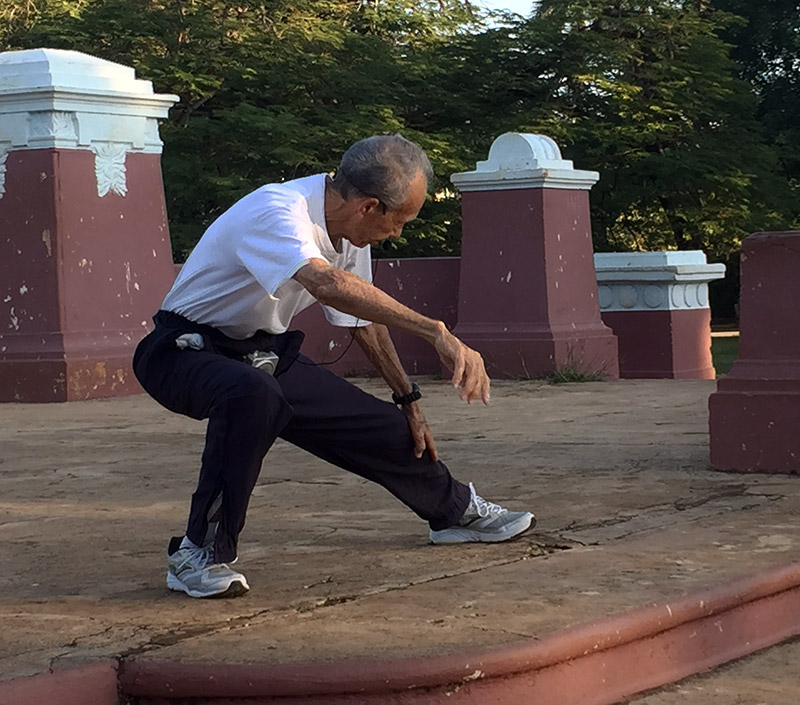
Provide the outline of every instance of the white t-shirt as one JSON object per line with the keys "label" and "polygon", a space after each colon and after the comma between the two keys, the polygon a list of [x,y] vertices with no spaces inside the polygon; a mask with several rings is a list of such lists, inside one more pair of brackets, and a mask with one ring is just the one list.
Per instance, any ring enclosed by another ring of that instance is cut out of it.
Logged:
{"label": "white t-shirt", "polygon": [[[195,322],[213,326],[232,338],[245,339],[260,329],[274,334],[285,333],[296,314],[315,302],[314,297],[292,276],[313,257],[323,259],[333,266],[353,273],[371,283],[371,259],[369,246],[358,248],[342,238],[338,251],[333,247],[326,228],[324,201],[326,174],[319,174],[279,184],[265,185],[240,200],[213,222],[192,252],[162,304],[162,308],[182,315]],[[350,327],[368,325],[368,322],[323,305],[326,319],[335,326]]]}

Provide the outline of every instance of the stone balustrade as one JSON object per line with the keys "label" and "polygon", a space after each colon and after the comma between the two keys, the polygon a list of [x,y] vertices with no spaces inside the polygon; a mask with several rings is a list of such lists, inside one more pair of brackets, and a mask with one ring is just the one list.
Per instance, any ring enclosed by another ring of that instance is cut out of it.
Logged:
{"label": "stone balustrade", "polygon": [[594,255],[600,309],[604,322],[615,332],[619,345],[620,376],[626,378],[690,378],[713,379],[715,375],[710,352],[710,314],[708,294],[708,283],[725,275],[724,264],[708,264],[702,251],[667,251],[640,253],[598,253]]}

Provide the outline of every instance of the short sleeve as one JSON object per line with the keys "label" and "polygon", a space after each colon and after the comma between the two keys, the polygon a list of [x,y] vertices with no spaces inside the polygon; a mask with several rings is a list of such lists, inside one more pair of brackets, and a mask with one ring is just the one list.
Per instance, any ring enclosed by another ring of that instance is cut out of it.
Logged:
{"label": "short sleeve", "polygon": [[261,212],[244,225],[236,250],[237,257],[241,263],[271,296],[303,266],[315,258],[325,259],[314,239],[314,225],[300,202],[277,200],[277,202],[266,204]]}
{"label": "short sleeve", "polygon": [[[347,244],[348,250],[346,259],[341,269],[355,274],[366,281],[372,283],[371,251],[369,245],[359,248]],[[371,322],[341,312],[328,306],[322,305],[323,311],[327,321],[333,326],[350,328],[368,326]]]}
{"label": "short sleeve", "polygon": [[344,270],[355,274],[366,281],[372,284],[372,270],[371,249],[369,245],[360,248],[350,245],[350,250],[348,258],[343,267]]}

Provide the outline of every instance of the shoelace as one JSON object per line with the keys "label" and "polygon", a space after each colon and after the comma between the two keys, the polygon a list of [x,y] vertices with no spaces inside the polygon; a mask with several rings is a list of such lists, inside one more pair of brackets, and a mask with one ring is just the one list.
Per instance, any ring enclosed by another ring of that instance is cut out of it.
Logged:
{"label": "shoelace", "polygon": [[508,511],[500,505],[488,501],[478,496],[472,483],[469,483],[471,494],[471,502],[480,518],[486,518],[492,516],[500,516]]}
{"label": "shoelace", "polygon": [[214,559],[213,546],[209,546],[186,549],[188,553],[184,561],[180,564],[179,569],[188,563],[195,569],[202,569],[214,564]]}

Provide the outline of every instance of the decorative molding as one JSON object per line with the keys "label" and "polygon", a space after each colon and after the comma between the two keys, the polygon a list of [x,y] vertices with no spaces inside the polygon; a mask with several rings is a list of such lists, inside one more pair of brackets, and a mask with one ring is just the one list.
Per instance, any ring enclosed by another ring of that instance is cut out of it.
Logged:
{"label": "decorative molding", "polygon": [[127,152],[125,145],[116,143],[95,143],[92,147],[95,157],[95,170],[98,194],[101,198],[105,196],[111,191],[123,197],[127,194],[126,168],[125,164]]}
{"label": "decorative molding", "polygon": [[451,181],[460,192],[528,189],[537,188],[544,188],[570,190],[590,190],[599,179],[598,172],[575,170],[551,169],[539,169],[520,172],[499,172],[495,174],[484,174],[480,172],[464,172],[451,175]]}
{"label": "decorative molding", "polygon": [[701,251],[680,252],[626,253],[596,253],[594,259],[598,283],[598,301],[601,312],[685,310],[705,309],[709,307],[708,292],[708,282],[724,277],[725,266],[721,264],[707,264],[705,254]]}
{"label": "decorative molding", "polygon": [[7,168],[6,162],[9,154],[7,150],[0,148],[0,199],[3,197],[6,191],[5,187]]}
{"label": "decorative molding", "polygon": [[29,113],[29,126],[28,133],[30,142],[36,141],[40,138],[73,141],[77,140],[77,127],[76,116],[74,112],[56,111],[38,111]]}
{"label": "decorative molding", "polygon": [[160,137],[158,120],[155,118],[146,118],[144,129],[144,137],[146,142],[151,145],[158,145],[162,144]]}
{"label": "decorative molding", "polygon": [[650,311],[708,309],[708,283],[638,284],[606,281],[598,285],[598,300],[601,312],[616,311]]}
{"label": "decorative molding", "polygon": [[100,142],[127,142],[132,153],[161,154],[163,147],[159,134],[157,118],[140,115],[130,115],[109,105],[103,110],[74,110],[42,110],[11,112],[4,112],[0,94],[0,144],[8,143],[10,150],[16,151],[34,149],[67,149],[92,150],[92,144]]}

